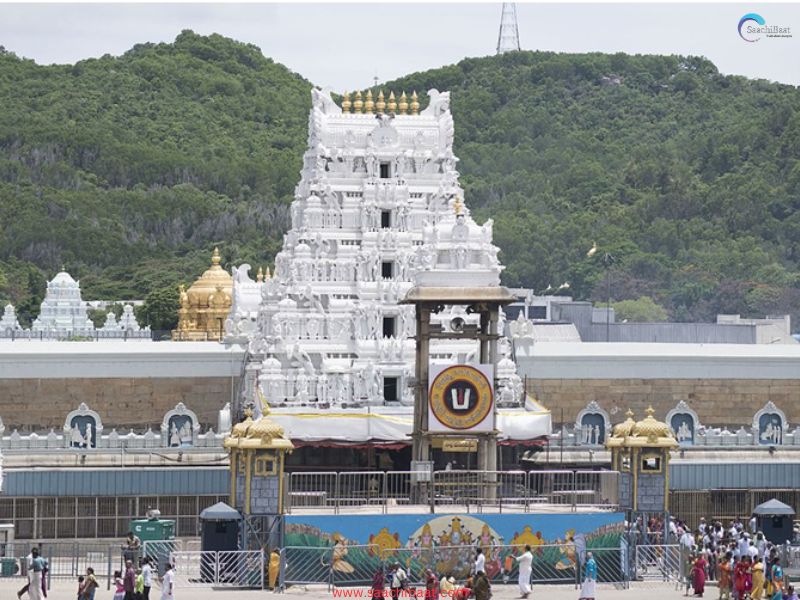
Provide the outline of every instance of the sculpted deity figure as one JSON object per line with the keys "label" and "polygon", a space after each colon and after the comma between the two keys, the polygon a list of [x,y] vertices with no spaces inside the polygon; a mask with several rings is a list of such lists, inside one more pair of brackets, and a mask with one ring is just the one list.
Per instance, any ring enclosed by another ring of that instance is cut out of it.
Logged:
{"label": "sculpted deity figure", "polygon": [[177,447],[181,445],[181,438],[175,422],[173,421],[171,428],[169,439],[169,447]]}
{"label": "sculpted deity figure", "polygon": [[465,215],[462,213],[456,216],[456,222],[453,226],[451,235],[454,242],[464,242],[468,240],[469,236],[469,228],[466,222]]}
{"label": "sculpted deity figure", "polygon": [[457,269],[466,269],[468,266],[468,258],[469,252],[466,246],[461,245],[457,247],[453,250],[454,260],[454,267]]}

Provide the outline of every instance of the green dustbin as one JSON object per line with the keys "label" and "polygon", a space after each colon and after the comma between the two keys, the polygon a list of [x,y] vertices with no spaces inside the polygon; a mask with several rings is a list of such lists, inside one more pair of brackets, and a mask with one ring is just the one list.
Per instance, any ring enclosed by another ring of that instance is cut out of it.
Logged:
{"label": "green dustbin", "polygon": [[16,575],[19,570],[19,566],[16,558],[5,557],[0,559],[0,576],[5,577],[11,577]]}

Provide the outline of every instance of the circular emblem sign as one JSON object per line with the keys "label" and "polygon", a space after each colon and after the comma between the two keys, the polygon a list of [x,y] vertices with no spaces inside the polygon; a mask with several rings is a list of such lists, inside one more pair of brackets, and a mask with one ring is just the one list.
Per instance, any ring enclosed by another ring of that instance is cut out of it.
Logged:
{"label": "circular emblem sign", "polygon": [[458,430],[465,430],[473,428],[480,424],[485,419],[492,409],[492,389],[489,381],[483,373],[474,367],[465,365],[460,365],[447,368],[436,376],[431,386],[429,400],[431,411],[438,421],[447,428]]}

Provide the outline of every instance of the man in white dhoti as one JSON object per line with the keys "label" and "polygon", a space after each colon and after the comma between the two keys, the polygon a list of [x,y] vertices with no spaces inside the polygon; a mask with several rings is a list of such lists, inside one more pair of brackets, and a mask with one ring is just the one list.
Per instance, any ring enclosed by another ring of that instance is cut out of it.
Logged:
{"label": "man in white dhoti", "polygon": [[519,578],[518,580],[521,598],[528,598],[531,590],[530,583],[532,568],[532,563],[533,557],[530,546],[526,544],[524,553],[515,559],[519,565]]}

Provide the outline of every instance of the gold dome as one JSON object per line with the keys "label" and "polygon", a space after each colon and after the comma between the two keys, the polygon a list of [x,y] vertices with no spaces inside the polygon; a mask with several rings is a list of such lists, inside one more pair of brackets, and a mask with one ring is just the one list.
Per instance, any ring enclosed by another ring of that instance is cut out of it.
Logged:
{"label": "gold dome", "polygon": [[672,432],[666,423],[658,421],[653,417],[654,410],[651,405],[646,411],[647,415],[644,419],[636,423],[632,430],[631,435],[638,437],[646,438],[654,442],[660,438],[668,438],[673,437]]}
{"label": "gold dome", "polygon": [[290,440],[285,437],[283,427],[269,418],[269,408],[265,406],[265,412],[258,420],[252,421],[249,410],[245,419],[233,427],[230,436],[224,440],[224,447],[252,449],[274,449],[292,451],[294,447]]}
{"label": "gold dome", "polygon": [[224,269],[220,265],[221,260],[218,248],[215,248],[212,255],[211,262],[211,267],[204,272],[192,285],[187,292],[190,307],[191,306],[206,307],[210,306],[215,299],[211,297],[221,288],[224,296],[230,299],[232,290],[232,276]]}
{"label": "gold dome", "polygon": [[636,424],[633,418],[634,414],[632,410],[629,409],[626,414],[627,419],[624,422],[620,423],[613,427],[612,434],[613,437],[618,437],[623,438],[629,436]]}
{"label": "gold dome", "polygon": [[211,258],[211,266],[186,291],[183,285],[180,286],[180,307],[178,313],[179,319],[178,328],[173,331],[173,340],[184,341],[218,341],[224,336],[224,325],[232,304],[232,276],[220,266],[220,256],[218,248],[215,248]]}

